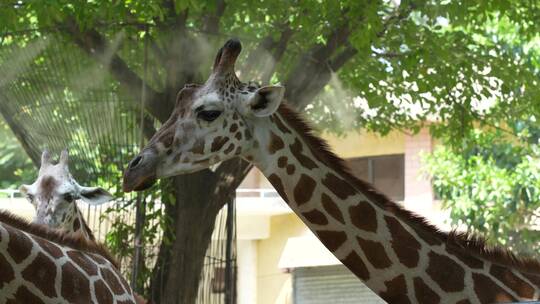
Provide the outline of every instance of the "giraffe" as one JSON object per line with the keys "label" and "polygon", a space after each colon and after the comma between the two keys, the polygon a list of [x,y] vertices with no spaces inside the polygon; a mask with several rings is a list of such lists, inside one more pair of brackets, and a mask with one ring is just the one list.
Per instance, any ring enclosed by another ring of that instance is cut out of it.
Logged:
{"label": "giraffe", "polygon": [[107,303],[126,304],[143,303],[133,292],[121,275],[117,263],[103,246],[85,238],[80,232],[70,233],[56,229],[51,229],[42,224],[30,223],[5,211],[0,211],[0,303]]}
{"label": "giraffe", "polygon": [[46,149],[42,154],[40,167],[38,177],[34,183],[30,185],[22,185],[19,190],[25,195],[28,200],[36,209],[36,214],[33,220],[33,223],[44,224],[52,228],[62,229],[67,232],[79,232],[86,238],[95,242],[95,237],[87,225],[81,212],[77,206],[76,200],[81,199],[85,202],[95,206],[113,200],[113,196],[104,189],[97,187],[86,187],[79,185],[70,173],[68,160],[69,155],[67,150],[62,150],[58,164],[52,164],[50,154]]}
{"label": "giraffe", "polygon": [[[79,234],[85,239],[89,241],[96,241],[95,236],[87,224],[81,212],[77,206],[76,201],[79,198],[92,205],[99,205],[107,202],[113,199],[113,196],[105,190],[99,187],[86,187],[79,185],[77,181],[71,175],[69,169],[69,154],[67,148],[61,152],[59,161],[56,165],[52,163],[50,153],[46,150],[42,151],[41,164],[36,181],[31,185],[21,185],[20,190],[36,209],[36,214],[32,222],[38,224],[42,224],[54,229],[59,229],[68,234]],[[138,304],[143,304],[148,302],[136,293],[134,293],[134,298]]]}
{"label": "giraffe", "polygon": [[260,87],[251,83],[246,84],[239,81],[235,73],[234,64],[241,50],[240,42],[232,38],[219,50],[215,59],[212,73],[203,85],[188,85],[179,92],[173,113],[140,153],[129,164],[124,174],[123,191],[139,191],[150,187],[157,179],[196,171],[238,156],[254,164],[267,178],[289,206],[335,256],[373,291],[388,303],[487,303],[532,300],[540,298],[540,262],[516,256],[501,248],[488,248],[481,239],[466,234],[441,232],[422,218],[404,209],[363,181],[352,175],[345,162],[333,153],[322,139],[318,138],[302,117],[283,103],[285,88],[279,85]]}

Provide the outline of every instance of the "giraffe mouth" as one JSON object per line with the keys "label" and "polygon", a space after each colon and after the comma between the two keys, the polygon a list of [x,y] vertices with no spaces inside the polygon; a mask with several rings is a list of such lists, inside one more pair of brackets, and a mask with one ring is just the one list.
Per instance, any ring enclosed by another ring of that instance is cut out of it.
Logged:
{"label": "giraffe mouth", "polygon": [[143,152],[132,160],[128,166],[124,174],[123,179],[123,192],[142,191],[147,189],[154,185],[157,179],[156,171],[157,163],[157,159],[155,155],[147,152],[145,153]]}
{"label": "giraffe mouth", "polygon": [[125,182],[123,184],[123,188],[124,192],[138,191],[142,191],[147,189],[154,185],[156,183],[157,179],[154,175],[149,177],[143,178],[136,181],[135,183],[131,184],[131,185]]}

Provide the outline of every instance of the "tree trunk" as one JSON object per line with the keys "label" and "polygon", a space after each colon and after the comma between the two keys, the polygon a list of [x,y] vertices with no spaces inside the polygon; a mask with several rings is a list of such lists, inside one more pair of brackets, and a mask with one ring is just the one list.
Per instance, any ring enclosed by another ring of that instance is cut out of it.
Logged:
{"label": "tree trunk", "polygon": [[180,303],[190,304],[196,301],[200,277],[206,252],[210,243],[216,217],[219,210],[211,200],[212,195],[209,190],[215,182],[212,174],[208,169],[197,173],[175,177],[173,181],[175,192],[176,204],[167,210],[167,215],[175,219],[173,223],[174,239],[172,243],[161,247],[153,283],[153,300],[157,303],[175,304]]}
{"label": "tree trunk", "polygon": [[191,304],[196,302],[200,279],[207,248],[210,244],[216,218],[220,209],[231,199],[233,199],[235,191],[251,167],[248,163],[240,159],[235,159],[222,163],[215,172],[207,170],[187,175],[175,177],[173,181],[176,203],[166,205],[166,214],[173,219],[173,232],[175,236],[171,244],[162,243],[151,286],[152,293],[151,298],[156,303],[174,303]]}

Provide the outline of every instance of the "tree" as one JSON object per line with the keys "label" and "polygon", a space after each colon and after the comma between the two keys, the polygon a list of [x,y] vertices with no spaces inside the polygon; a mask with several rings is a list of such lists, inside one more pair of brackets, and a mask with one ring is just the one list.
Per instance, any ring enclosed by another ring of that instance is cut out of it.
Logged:
{"label": "tree", "polygon": [[33,176],[33,166],[31,161],[21,148],[20,145],[16,139],[12,134],[8,126],[4,122],[0,120],[0,151],[2,151],[2,155],[0,157],[0,189],[5,189],[9,188],[13,189],[19,187],[22,180],[30,180]]}
{"label": "tree", "polygon": [[450,213],[453,224],[487,237],[492,244],[500,244],[517,252],[527,253],[538,256],[540,233],[537,227],[539,216],[538,209],[540,205],[540,129],[535,121],[526,122],[520,121],[509,128],[499,129],[476,130],[463,142],[467,143],[459,150],[443,146],[439,147],[433,154],[426,157],[426,169],[433,177],[433,183],[436,191]]}
{"label": "tree", "polygon": [[[384,134],[393,128],[417,130],[427,118],[435,114],[441,119],[439,133],[460,134],[461,130],[470,128],[474,121],[498,121],[538,109],[538,104],[533,102],[539,87],[529,60],[530,48],[512,49],[514,33],[522,44],[532,43],[538,29],[536,3],[494,1],[320,1],[316,0],[287,2],[223,0],[209,1],[173,0],[75,2],[23,0],[4,5],[0,12],[0,28],[5,29],[3,43],[24,43],[30,36],[49,31],[58,32],[106,68],[124,90],[132,94],[134,102],[141,99],[141,86],[146,86],[146,114],[164,122],[173,107],[176,94],[186,83],[203,81],[208,73],[215,50],[228,36],[239,36],[246,45],[246,57],[240,60],[243,80],[280,81],[286,86],[286,97],[293,106],[307,112],[320,127],[337,131],[361,126]],[[173,178],[177,204],[168,204],[166,212],[173,220],[174,242],[161,245],[160,258],[170,267],[155,270],[167,292],[156,297],[159,303],[193,303],[204,253],[210,239],[215,216],[249,170],[248,164],[239,160],[222,163],[215,171],[208,170],[187,176]],[[126,41],[148,45],[151,77],[143,77],[141,53],[114,47],[115,35],[121,29]],[[493,98],[496,102],[485,113],[470,106],[484,98]],[[145,124],[145,135],[153,134],[152,124]],[[340,101],[321,98],[321,94],[339,97]],[[337,94],[341,88],[352,94]],[[19,137],[24,147],[25,137]]]}

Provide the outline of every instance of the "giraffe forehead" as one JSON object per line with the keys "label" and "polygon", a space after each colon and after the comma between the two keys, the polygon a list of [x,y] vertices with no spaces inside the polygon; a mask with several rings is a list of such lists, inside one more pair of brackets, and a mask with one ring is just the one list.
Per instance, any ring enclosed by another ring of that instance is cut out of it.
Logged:
{"label": "giraffe forehead", "polygon": [[58,185],[58,182],[53,176],[47,175],[41,178],[39,185],[40,194],[43,196],[47,198],[51,198],[53,195]]}

